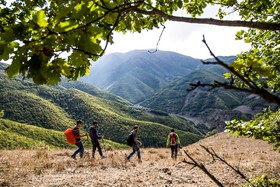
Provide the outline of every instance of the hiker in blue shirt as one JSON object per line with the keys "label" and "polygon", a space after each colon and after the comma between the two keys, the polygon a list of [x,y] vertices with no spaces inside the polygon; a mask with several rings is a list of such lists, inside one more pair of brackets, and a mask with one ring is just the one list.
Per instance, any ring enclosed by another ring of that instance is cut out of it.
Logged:
{"label": "hiker in blue shirt", "polygon": [[129,161],[131,157],[132,157],[135,152],[137,152],[138,160],[140,163],[141,161],[140,145],[141,147],[142,145],[142,144],[138,139],[137,132],[139,128],[138,126],[134,126],[133,130],[131,131],[129,136],[132,135],[133,137],[132,149],[133,149],[131,153],[127,156],[127,160]]}
{"label": "hiker in blue shirt", "polygon": [[79,119],[76,123],[76,124],[73,128],[73,134],[74,134],[76,138],[76,142],[75,144],[78,148],[78,149],[74,151],[74,152],[71,156],[71,158],[76,159],[76,155],[79,153],[80,153],[80,157],[81,159],[83,158],[84,150],[84,149],[81,137],[86,136],[88,135],[86,134],[81,135],[80,133],[80,129],[82,126],[83,122],[80,120]]}
{"label": "hiker in blue shirt", "polygon": [[89,132],[89,136],[90,136],[93,147],[92,152],[92,158],[95,158],[95,153],[97,147],[99,154],[101,158],[106,158],[103,155],[102,150],[100,144],[98,140],[103,138],[102,136],[98,136],[97,134],[98,122],[96,121],[94,121],[93,124],[94,125],[90,127]]}

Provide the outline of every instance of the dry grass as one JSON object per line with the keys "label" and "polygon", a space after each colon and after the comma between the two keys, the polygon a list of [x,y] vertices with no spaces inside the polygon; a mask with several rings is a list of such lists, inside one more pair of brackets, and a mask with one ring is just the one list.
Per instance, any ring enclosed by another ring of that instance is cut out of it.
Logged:
{"label": "dry grass", "polygon": [[[125,162],[125,157],[131,150],[106,151],[107,159],[99,159],[98,154],[95,160],[90,159],[89,149],[83,160],[73,160],[69,156],[73,150],[62,150],[58,151],[40,150],[15,150],[11,151],[5,150],[0,150],[0,186],[99,186],[112,186],[116,187],[135,186],[170,186],[183,187],[216,186],[202,171],[197,168],[193,168],[182,161],[187,158],[184,153],[180,155],[177,161],[173,161],[170,157],[170,153],[169,149],[141,149],[142,153],[143,163],[138,163],[135,154],[129,162]],[[261,175],[265,173],[274,178],[280,179],[280,154],[272,150],[272,146],[263,141],[246,138],[240,138],[232,137],[224,133],[220,133],[191,145],[183,148],[185,150],[198,161],[202,163],[222,182],[224,186],[242,186],[243,180],[226,166],[218,161],[214,162],[208,154],[199,146],[202,145],[213,148],[217,153],[228,161],[232,165],[238,168],[247,176],[251,178]]]}

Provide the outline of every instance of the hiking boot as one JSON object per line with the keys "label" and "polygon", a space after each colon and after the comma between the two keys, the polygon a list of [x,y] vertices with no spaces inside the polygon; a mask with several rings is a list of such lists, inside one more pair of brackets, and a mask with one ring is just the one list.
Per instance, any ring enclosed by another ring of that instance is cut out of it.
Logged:
{"label": "hiking boot", "polygon": [[76,157],[72,155],[71,158],[74,158],[72,159],[76,160]]}
{"label": "hiking boot", "polygon": [[142,160],[140,159],[138,159],[138,163],[142,163]]}
{"label": "hiking boot", "polygon": [[107,156],[102,156],[101,159],[105,159],[106,157]]}
{"label": "hiking boot", "polygon": [[130,160],[127,156],[125,158],[125,162],[130,162]]}

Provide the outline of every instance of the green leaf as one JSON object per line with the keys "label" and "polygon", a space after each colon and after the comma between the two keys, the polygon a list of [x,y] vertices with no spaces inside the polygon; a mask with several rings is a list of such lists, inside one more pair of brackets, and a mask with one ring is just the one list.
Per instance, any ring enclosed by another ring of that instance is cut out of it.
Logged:
{"label": "green leaf", "polygon": [[48,25],[48,21],[47,23],[45,12],[42,10],[41,10],[37,12],[34,19],[35,19],[35,21],[39,26],[40,27],[47,27]]}
{"label": "green leaf", "polygon": [[66,32],[74,29],[78,27],[80,25],[75,22],[71,21],[64,21],[66,22],[61,22],[59,23],[57,28],[56,29],[57,32]]}
{"label": "green leaf", "polygon": [[16,77],[19,73],[21,66],[21,59],[19,58],[14,58],[10,66],[7,67],[6,70],[5,70],[9,78],[11,78]]}

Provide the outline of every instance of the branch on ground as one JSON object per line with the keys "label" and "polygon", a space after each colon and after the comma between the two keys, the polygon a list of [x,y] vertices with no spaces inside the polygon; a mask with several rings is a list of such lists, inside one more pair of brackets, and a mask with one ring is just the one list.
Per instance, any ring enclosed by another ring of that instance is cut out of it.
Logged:
{"label": "branch on ground", "polygon": [[243,179],[247,182],[253,187],[255,187],[255,185],[251,183],[249,179],[237,168],[236,168],[229,164],[226,160],[221,157],[211,148],[205,147],[207,146],[200,145],[206,152],[210,154],[214,161],[216,160],[220,161],[226,165],[236,173]]}
{"label": "branch on ground", "polygon": [[193,165],[193,169],[195,167],[197,167],[202,170],[205,174],[207,174],[208,177],[220,187],[224,187],[220,181],[213,175],[207,170],[203,164],[198,162],[193,158],[190,156],[186,150],[184,150],[184,151],[187,156],[191,161],[192,162],[186,161],[184,158],[183,162],[189,164],[189,165]]}

